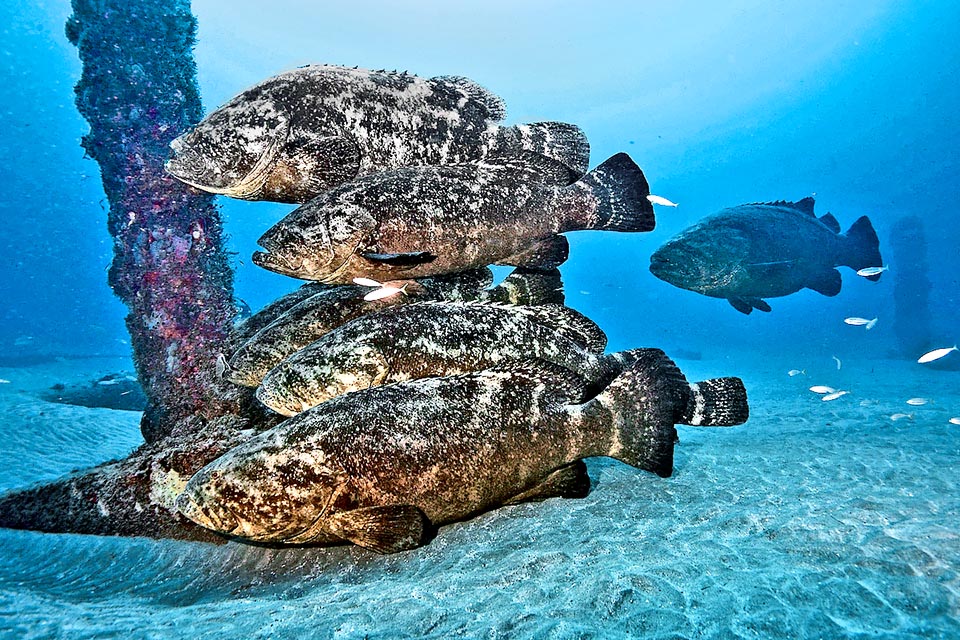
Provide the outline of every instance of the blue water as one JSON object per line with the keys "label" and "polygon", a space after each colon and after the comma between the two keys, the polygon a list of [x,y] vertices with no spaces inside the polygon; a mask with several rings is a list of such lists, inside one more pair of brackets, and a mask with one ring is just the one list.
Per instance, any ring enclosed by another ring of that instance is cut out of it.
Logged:
{"label": "blue water", "polygon": [[[677,209],[658,208],[658,229],[648,234],[574,233],[564,273],[568,304],[590,316],[608,333],[611,349],[653,345],[703,358],[681,363],[690,376],[743,375],[751,391],[754,419],[734,431],[682,434],[677,478],[657,483],[609,460],[590,464],[597,486],[587,502],[526,505],[460,525],[411,558],[380,559],[358,550],[280,553],[257,549],[0,532],[0,634],[25,637],[180,637],[195,629],[211,636],[419,637],[547,637],[960,637],[960,509],[955,471],[960,461],[960,431],[945,420],[960,413],[960,380],[955,372],[920,370],[904,357],[894,331],[892,228],[902,216],[918,215],[931,285],[929,342],[948,347],[960,339],[960,227],[956,211],[960,138],[960,4],[948,1],[624,2],[371,2],[327,3],[196,0],[198,81],[207,111],[266,76],[312,61],[407,70],[422,76],[464,74],[505,98],[509,124],[551,119],[577,123],[592,142],[592,165],[625,150],[642,166],[654,192],[681,204]],[[137,414],[59,413],[30,399],[43,386],[130,366],[123,307],[105,284],[112,251],[97,164],[84,157],[78,140],[88,129],[72,103],[81,63],[62,31],[71,7],[66,0],[8,0],[0,6],[0,157],[4,166],[0,203],[0,356],[102,355],[118,359],[45,363],[40,369],[2,368],[6,431],[17,434],[0,457],[0,489],[9,489],[124,454],[137,444]],[[773,313],[742,316],[725,302],[672,287],[648,273],[649,255],[665,240],[710,212],[745,202],[800,198],[815,194],[818,213],[832,212],[845,228],[862,214],[874,221],[891,273],[874,285],[843,269],[843,291],[832,299],[807,290],[770,301]],[[298,284],[255,267],[248,259],[260,234],[291,207],[220,199],[237,267],[236,294],[256,309]],[[806,396],[807,382],[850,386],[849,403],[831,408]],[[907,424],[888,420],[911,395],[936,399]],[[840,322],[850,315],[881,319],[870,333]],[[632,501],[664,490],[649,509]],[[800,382],[785,375],[789,368],[808,369]]]}

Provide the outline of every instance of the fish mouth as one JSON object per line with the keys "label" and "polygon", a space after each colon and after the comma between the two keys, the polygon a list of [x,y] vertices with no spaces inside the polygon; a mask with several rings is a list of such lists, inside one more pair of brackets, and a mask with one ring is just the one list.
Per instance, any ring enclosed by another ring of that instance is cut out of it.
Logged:
{"label": "fish mouth", "polygon": [[212,509],[204,509],[189,492],[185,491],[176,498],[175,505],[178,511],[184,516],[195,523],[205,528],[227,535],[231,535],[237,532],[242,526],[233,513],[225,509],[216,510]]}
{"label": "fish mouth", "polygon": [[295,263],[288,257],[278,254],[271,253],[269,251],[255,251],[252,256],[252,262],[256,265],[279,274],[304,279],[308,279],[301,274],[301,270],[303,266],[303,257]]}
{"label": "fish mouth", "polygon": [[651,263],[649,267],[650,272],[657,277],[665,280],[670,271],[671,263],[668,259],[655,253],[650,258]]}

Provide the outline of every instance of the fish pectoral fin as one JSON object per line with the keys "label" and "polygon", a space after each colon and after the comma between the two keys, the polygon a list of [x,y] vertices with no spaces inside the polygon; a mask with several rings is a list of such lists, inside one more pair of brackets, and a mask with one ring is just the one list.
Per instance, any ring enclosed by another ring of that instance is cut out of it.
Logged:
{"label": "fish pectoral fin", "polygon": [[830,269],[813,274],[810,280],[804,285],[808,288],[829,297],[836,296],[841,290],[842,282],[841,275],[837,269]]}
{"label": "fish pectoral fin", "polygon": [[388,505],[360,508],[337,513],[330,516],[326,524],[327,531],[364,548],[383,554],[394,553],[419,547],[427,541],[430,528],[430,521],[421,509],[412,505]]}
{"label": "fish pectoral fin", "polygon": [[496,264],[544,270],[549,270],[559,267],[567,258],[569,254],[569,243],[563,235],[551,235],[534,240],[526,247],[513,255],[498,260]]}
{"label": "fish pectoral fin", "polygon": [[418,252],[396,253],[384,253],[360,252],[359,255],[365,259],[380,266],[396,267],[402,269],[432,262],[438,257],[436,255],[425,251]]}
{"label": "fish pectoral fin", "polygon": [[754,308],[764,312],[771,312],[771,306],[760,298],[754,297],[741,297],[728,298],[728,302],[737,310],[745,314],[750,314]]}
{"label": "fish pectoral fin", "polygon": [[751,298],[747,300],[753,307],[760,311],[767,313],[771,312],[771,308],[769,304],[763,300],[759,298]]}
{"label": "fish pectoral fin", "polygon": [[552,497],[573,498],[584,498],[590,491],[590,481],[585,464],[581,459],[571,463],[557,468],[536,485],[518,494],[503,504],[508,505],[519,504],[525,502],[541,501]]}
{"label": "fish pectoral fin", "polygon": [[748,315],[753,311],[753,306],[741,298],[727,298],[728,302],[738,311],[744,314]]}

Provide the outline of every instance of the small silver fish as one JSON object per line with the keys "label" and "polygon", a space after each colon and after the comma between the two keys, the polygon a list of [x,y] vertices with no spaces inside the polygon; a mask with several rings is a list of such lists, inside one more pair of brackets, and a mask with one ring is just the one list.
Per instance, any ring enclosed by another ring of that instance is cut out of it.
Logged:
{"label": "small silver fish", "polygon": [[837,391],[833,388],[828,386],[820,385],[810,386],[809,390],[815,393],[822,394],[831,394]]}
{"label": "small silver fish", "polygon": [[835,400],[849,393],[849,391],[842,390],[836,391],[832,393],[828,393],[821,398],[821,401],[830,401]]}
{"label": "small silver fish", "polygon": [[678,204],[671,201],[663,197],[651,194],[646,196],[648,201],[654,204],[665,206],[674,207],[678,207]]}
{"label": "small silver fish", "polygon": [[805,375],[805,370],[791,369],[793,370],[788,371],[788,376],[793,377],[799,375]]}
{"label": "small silver fish", "polygon": [[960,425],[960,417],[953,417],[948,420],[949,424]]}
{"label": "small silver fish", "polygon": [[863,277],[867,277],[876,276],[886,271],[890,267],[886,266],[877,267],[868,267],[862,268],[856,271],[856,274]]}
{"label": "small silver fish", "polygon": [[953,347],[936,349],[922,355],[917,361],[917,362],[922,364],[934,361],[942,358],[946,356],[950,353],[959,349],[955,344]]}
{"label": "small silver fish", "polygon": [[837,357],[836,356],[832,356],[833,360],[835,360],[837,368],[837,371],[841,369],[842,364],[841,360]]}
{"label": "small silver fish", "polygon": [[223,378],[228,371],[230,370],[230,366],[225,355],[221,353],[217,357],[215,367],[215,373],[218,378]]}
{"label": "small silver fish", "polygon": [[896,421],[900,420],[905,419],[913,420],[914,418],[913,414],[901,413],[896,413],[890,416],[890,421]]}
{"label": "small silver fish", "polygon": [[384,286],[384,284],[372,279],[358,277],[353,279],[353,282],[358,285],[362,286],[379,288]]}
{"label": "small silver fish", "polygon": [[916,398],[911,398],[905,401],[908,405],[917,406],[922,406],[928,403],[927,399],[919,397],[914,397]]}
{"label": "small silver fish", "polygon": [[872,329],[876,324],[879,318],[867,319],[859,317],[849,317],[844,319],[845,323],[852,326],[864,326],[868,330]]}
{"label": "small silver fish", "polygon": [[406,285],[400,288],[387,285],[386,285],[365,295],[363,299],[366,301],[374,301],[390,297],[400,293],[406,294]]}

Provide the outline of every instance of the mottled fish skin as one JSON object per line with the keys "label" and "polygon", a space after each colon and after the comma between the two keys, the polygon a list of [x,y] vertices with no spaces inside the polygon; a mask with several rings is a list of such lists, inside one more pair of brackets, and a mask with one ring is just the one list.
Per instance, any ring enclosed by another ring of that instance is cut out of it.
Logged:
{"label": "mottled fish skin", "polygon": [[[382,552],[400,551],[425,544],[433,527],[493,509],[531,491],[562,467],[588,456],[610,456],[664,477],[672,474],[675,421],[690,393],[680,371],[659,350],[650,350],[595,398],[583,404],[574,404],[583,391],[582,380],[559,367],[538,362],[516,363],[472,374],[416,380],[368,389],[341,396],[290,419],[237,447],[194,474],[176,503],[181,512],[196,523],[224,534],[260,542],[325,544],[351,541]],[[731,402],[747,407],[741,385]]]}
{"label": "mottled fish skin", "polygon": [[490,368],[504,362],[534,358],[558,365],[585,378],[589,382],[604,386],[622,367],[610,370],[620,362],[601,357],[606,341],[605,335],[594,323],[573,309],[554,304],[530,307],[483,303],[421,302],[366,315],[343,325],[285,359],[267,374],[256,391],[256,396],[265,406],[282,415],[292,416],[339,395],[368,387],[418,378],[459,374]]}
{"label": "mottled fish skin", "polygon": [[318,293],[333,288],[316,282],[309,282],[295,290],[273,301],[257,312],[234,326],[229,336],[230,350],[245,342],[263,328],[271,323],[295,305]]}
{"label": "mottled fish skin", "polygon": [[652,255],[650,269],[655,276],[673,285],[709,296],[728,299],[735,308],[747,314],[754,308],[769,312],[770,308],[762,299],[789,295],[805,287],[829,296],[839,293],[841,286],[840,274],[834,267],[880,264],[879,242],[867,217],[860,218],[846,234],[841,234],[839,224],[829,213],[819,219],[813,214],[814,199],[806,198],[796,203],[783,202],[748,204],[723,210],[702,220],[667,242]]}
{"label": "mottled fish skin", "polygon": [[[383,280],[444,274],[491,264],[554,268],[567,258],[567,240],[558,234],[576,230],[598,229],[628,231],[650,231],[655,225],[652,205],[645,199],[650,190],[641,170],[626,154],[616,154],[573,185],[565,185],[554,164],[530,155],[496,164],[484,163],[443,167],[418,167],[398,169],[360,178],[324,194],[292,212],[263,235],[258,242],[266,251],[254,253],[253,261],[260,266],[285,275],[332,284],[347,283],[357,276]],[[411,256],[411,260],[394,263],[378,256]]]}
{"label": "mottled fish skin", "polygon": [[326,65],[310,65],[276,75],[244,91],[206,117],[194,129],[174,140],[167,170],[176,177],[200,189],[241,199],[302,203],[335,186],[364,175],[396,167],[449,164],[478,160],[492,154],[514,153],[522,149],[535,150],[567,164],[571,182],[585,172],[589,151],[585,136],[576,126],[559,123],[537,123],[520,127],[502,127],[495,124],[506,116],[502,99],[467,78],[449,76],[426,79],[410,74]]}
{"label": "mottled fish skin", "polygon": [[473,300],[502,300],[524,304],[538,304],[548,302],[563,302],[559,273],[544,273],[518,269],[495,288],[487,289],[494,279],[490,269],[484,268],[439,277],[419,279],[407,287],[407,293],[375,301],[364,301],[363,297],[370,289],[354,285],[332,286],[288,308],[234,350],[229,359],[228,379],[237,384],[250,387],[258,386],[266,373],[287,357],[345,323],[361,316],[395,306],[426,300],[468,301]]}

